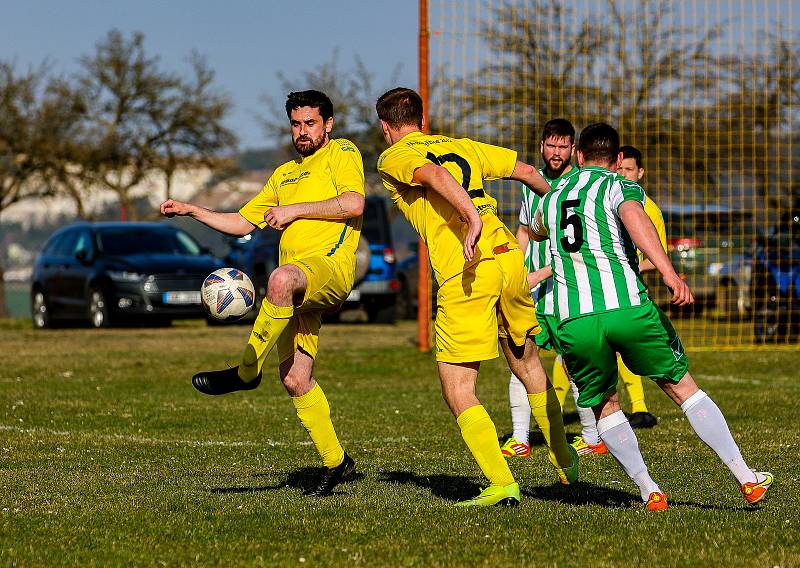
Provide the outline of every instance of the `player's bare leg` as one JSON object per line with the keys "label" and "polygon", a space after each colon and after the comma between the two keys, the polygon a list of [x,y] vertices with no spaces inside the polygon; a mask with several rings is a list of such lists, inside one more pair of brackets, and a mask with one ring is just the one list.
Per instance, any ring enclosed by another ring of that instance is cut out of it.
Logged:
{"label": "player's bare leg", "polygon": [[542,432],[549,449],[549,460],[558,471],[561,482],[567,484],[577,480],[577,454],[567,443],[564,430],[561,405],[538,356],[538,349],[529,337],[522,346],[513,345],[505,338],[500,337],[500,344],[512,371],[526,387],[533,417]]}
{"label": "player's bare leg", "polygon": [[773,475],[768,472],[757,472],[749,468],[744,460],[738,447],[731,434],[723,414],[711,398],[698,387],[691,375],[687,372],[679,382],[656,381],[662,389],[675,403],[680,406],[697,436],[712,449],[729,469],[737,481],[746,500],[751,503],[756,503],[762,499],[773,480]]}
{"label": "player's bare leg", "polygon": [[288,264],[273,271],[269,278],[267,296],[263,301],[238,367],[218,371],[202,372],[195,375],[192,380],[193,386],[201,392],[211,395],[219,395],[242,390],[252,390],[260,384],[262,367],[267,356],[288,324],[294,313],[294,301],[301,302],[307,286],[307,280],[304,272],[296,266]]}
{"label": "player's bare leg", "polygon": [[501,452],[495,426],[476,394],[476,386],[480,362],[448,363],[439,361],[438,365],[443,397],[456,419],[465,442],[491,486],[474,499],[462,502],[461,505],[476,506],[504,504],[502,505],[516,505],[519,501],[519,489]]}
{"label": "player's bare leg", "polygon": [[640,494],[648,510],[657,511],[667,509],[666,497],[659,487],[650,476],[641,454],[636,436],[625,415],[619,405],[617,393],[613,392],[607,396],[603,402],[593,409],[597,418],[597,426],[600,437],[608,449],[629,477],[636,483],[640,490]]}
{"label": "player's bare leg", "polygon": [[281,381],[291,397],[299,420],[310,436],[323,462],[324,467],[312,485],[304,490],[304,494],[310,496],[328,496],[339,483],[351,477],[355,471],[355,463],[344,451],[339,441],[332,423],[329,404],[323,390],[312,376],[314,359],[299,348],[292,356],[281,363],[280,368]]}

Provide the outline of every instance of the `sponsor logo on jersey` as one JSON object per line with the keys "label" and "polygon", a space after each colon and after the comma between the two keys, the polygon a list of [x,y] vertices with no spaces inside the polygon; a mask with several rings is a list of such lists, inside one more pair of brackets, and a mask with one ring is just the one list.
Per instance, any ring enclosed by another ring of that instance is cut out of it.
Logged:
{"label": "sponsor logo on jersey", "polygon": [[311,172],[307,170],[302,172],[295,177],[285,179],[280,182],[279,187],[283,187],[285,185],[298,183],[300,181],[310,176]]}

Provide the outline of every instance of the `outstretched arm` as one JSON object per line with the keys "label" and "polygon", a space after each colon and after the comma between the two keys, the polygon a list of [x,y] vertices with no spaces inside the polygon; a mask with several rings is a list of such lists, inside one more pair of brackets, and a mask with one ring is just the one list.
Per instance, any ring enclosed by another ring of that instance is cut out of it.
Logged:
{"label": "outstretched arm", "polygon": [[189,216],[217,231],[230,235],[240,237],[249,234],[256,227],[237,212],[218,212],[189,203],[169,199],[160,205],[160,213],[166,217],[183,216]]}
{"label": "outstretched arm", "polygon": [[293,221],[300,218],[313,219],[346,219],[362,215],[364,207],[364,196],[356,192],[344,192],[342,194],[326,200],[314,202],[305,202],[289,205],[272,207],[265,213],[264,218],[266,222],[270,227],[281,230]]}
{"label": "outstretched arm", "polygon": [[694,302],[694,298],[687,284],[680,277],[674,269],[662,246],[654,225],[644,211],[643,206],[638,201],[625,201],[619,206],[618,213],[625,227],[638,248],[642,251],[662,276],[663,281],[673,292],[672,304],[680,305],[688,305]]}
{"label": "outstretched arm", "polygon": [[482,221],[469,195],[450,173],[443,167],[432,163],[428,163],[415,170],[412,179],[413,183],[421,185],[441,195],[449,204],[453,206],[468,226],[467,234],[464,239],[463,250],[464,256],[467,261],[471,261],[474,256],[474,250],[482,229]]}
{"label": "outstretched arm", "polygon": [[511,179],[522,182],[538,195],[543,196],[551,190],[551,186],[541,175],[535,167],[521,161],[517,161],[511,176],[506,179]]}

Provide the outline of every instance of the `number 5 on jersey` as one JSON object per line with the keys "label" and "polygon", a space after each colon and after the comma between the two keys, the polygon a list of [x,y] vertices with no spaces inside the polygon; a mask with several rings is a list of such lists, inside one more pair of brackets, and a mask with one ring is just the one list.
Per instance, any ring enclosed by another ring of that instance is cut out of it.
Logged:
{"label": "number 5 on jersey", "polygon": [[[560,239],[560,243],[562,247],[566,252],[573,253],[579,251],[584,242],[584,230],[581,217],[573,210],[581,205],[581,199],[566,199],[560,203],[560,219],[559,226],[564,235]],[[567,231],[568,227],[572,229],[570,232]]]}

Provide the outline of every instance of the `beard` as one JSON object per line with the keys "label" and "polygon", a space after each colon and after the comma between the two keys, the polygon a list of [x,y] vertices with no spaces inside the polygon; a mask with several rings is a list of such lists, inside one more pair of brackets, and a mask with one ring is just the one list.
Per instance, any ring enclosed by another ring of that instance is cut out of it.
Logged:
{"label": "beard", "polygon": [[570,161],[557,160],[554,165],[552,158],[545,163],[545,171],[550,179],[554,179],[560,177],[566,168],[570,165]]}
{"label": "beard", "polygon": [[323,132],[319,138],[315,139],[308,136],[299,136],[293,140],[293,144],[297,152],[303,157],[307,157],[312,155],[325,144],[328,138],[327,132]]}

